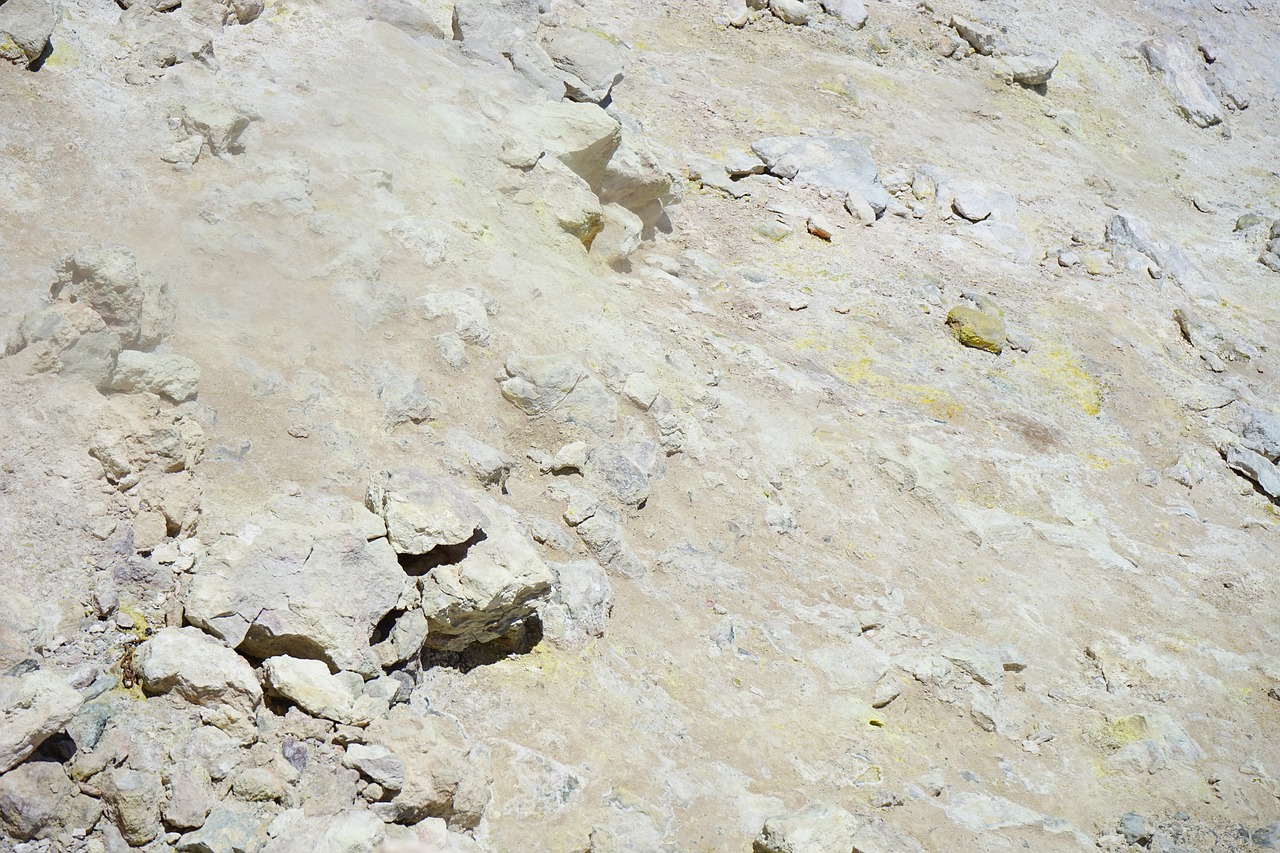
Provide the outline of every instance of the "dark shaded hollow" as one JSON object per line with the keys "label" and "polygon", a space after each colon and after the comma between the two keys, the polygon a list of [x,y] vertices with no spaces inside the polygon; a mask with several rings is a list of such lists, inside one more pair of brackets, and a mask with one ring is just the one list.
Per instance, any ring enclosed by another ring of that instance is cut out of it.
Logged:
{"label": "dark shaded hollow", "polygon": [[424,647],[421,662],[423,668],[441,667],[466,673],[480,666],[487,666],[510,657],[527,654],[543,640],[543,626],[539,617],[535,614],[520,622],[506,634],[490,642],[475,644],[462,651],[448,651]]}
{"label": "dark shaded hollow", "polygon": [[482,529],[477,528],[473,535],[464,542],[450,545],[440,545],[425,554],[419,555],[399,555],[398,560],[406,574],[416,577],[424,576],[436,567],[446,565],[456,565],[466,558],[470,548],[486,540],[487,536]]}

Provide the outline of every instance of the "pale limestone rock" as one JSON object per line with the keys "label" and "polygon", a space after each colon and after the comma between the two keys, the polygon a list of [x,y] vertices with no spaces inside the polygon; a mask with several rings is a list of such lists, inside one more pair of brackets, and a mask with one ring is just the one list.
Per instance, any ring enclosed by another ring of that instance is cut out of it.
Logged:
{"label": "pale limestone rock", "polygon": [[44,55],[49,45],[51,36],[58,19],[58,8],[48,0],[7,0],[0,8],[0,59],[29,68]]}
{"label": "pale limestone rock", "polygon": [[753,853],[848,853],[854,848],[853,839],[859,825],[858,819],[845,810],[832,804],[818,803],[789,814],[768,818],[753,845]]}
{"label": "pale limestone rock", "polygon": [[140,273],[134,255],[122,246],[110,244],[84,248],[65,258],[58,271],[58,276],[49,293],[55,301],[75,301],[85,303],[101,317],[107,329],[118,334],[124,346],[146,350],[152,348],[172,331],[176,312],[171,292],[167,284]]}
{"label": "pale limestone rock", "polygon": [[263,670],[269,691],[292,702],[309,714],[349,725],[355,721],[354,709],[359,690],[353,690],[350,682],[330,673],[328,665],[321,661],[300,659],[287,656],[276,656],[263,661]]}
{"label": "pale limestone rock", "polygon": [[[302,505],[293,519],[264,514],[234,536],[222,536],[198,559],[185,601],[187,619],[242,652],[256,656],[289,655],[323,660],[338,668],[375,676],[381,673],[380,661],[368,644],[375,627],[396,605],[406,581],[391,544],[379,534],[386,529],[381,520],[360,507],[345,504],[345,519],[310,517],[311,506]],[[284,514],[282,504],[273,511]]]}
{"label": "pale limestone rock", "polygon": [[0,773],[6,772],[28,757],[39,745],[52,735],[62,732],[82,705],[82,699],[79,693],[58,676],[48,671],[38,670],[17,678],[0,675]]}
{"label": "pale limestone rock", "polygon": [[503,124],[510,145],[519,146],[526,143],[540,149],[561,162],[585,181],[593,193],[600,188],[608,165],[623,139],[619,123],[596,104],[562,103],[542,103],[513,111]]}
{"label": "pale limestone rock", "polygon": [[389,802],[373,805],[373,811],[388,822],[413,824],[428,817],[443,817],[451,829],[470,829],[478,824],[489,801],[489,787],[492,781],[489,756],[482,746],[471,744],[455,723],[434,714],[421,715],[402,705],[396,707],[385,719],[374,721],[367,730],[366,743],[381,745],[404,761],[404,781],[402,787]]}
{"label": "pale limestone rock", "polygon": [[546,52],[553,64],[562,73],[567,97],[574,101],[598,104],[607,99],[613,87],[622,81],[624,65],[621,50],[600,36],[570,27],[556,27],[545,41]]}
{"label": "pale limestone rock", "polygon": [[110,389],[130,393],[144,392],[156,394],[173,402],[181,403],[195,396],[200,377],[200,368],[194,361],[181,355],[169,354],[162,355],[131,350],[125,350],[118,355],[110,383]]}
{"label": "pale limestone rock", "polygon": [[399,791],[403,788],[405,776],[404,762],[383,745],[349,744],[346,749],[343,759],[343,765],[356,770],[388,791]]}
{"label": "pale limestone rock", "polygon": [[1165,36],[1145,41],[1139,46],[1139,50],[1152,70],[1161,74],[1163,83],[1173,97],[1179,113],[1192,123],[1202,128],[1220,124],[1225,118],[1221,104],[1207,84],[1203,71],[1203,65],[1187,44],[1175,36]]}
{"label": "pale limestone rock", "polygon": [[243,148],[239,139],[255,117],[233,105],[222,101],[204,101],[185,105],[181,117],[182,127],[189,136],[196,136],[203,140],[204,145],[213,156],[239,153]]}
{"label": "pale limestone rock", "polygon": [[160,807],[164,792],[160,777],[157,773],[119,768],[108,772],[101,787],[105,809],[112,822],[129,845],[135,847],[144,845],[155,839],[161,832]]}
{"label": "pale limestone rock", "polygon": [[68,817],[70,803],[74,792],[72,783],[62,766],[54,762],[28,762],[0,775],[0,830],[16,840],[26,840],[54,835],[61,829],[64,819]]}
{"label": "pale limestone rock", "polygon": [[619,204],[608,204],[602,208],[602,228],[592,241],[589,252],[590,256],[608,265],[617,267],[625,263],[631,254],[637,250],[640,244],[645,223],[636,214]]}
{"label": "pale limestone rock", "polygon": [[223,643],[193,627],[179,628],[163,628],[140,646],[135,653],[135,669],[145,692],[152,694],[175,693],[190,703],[209,708],[228,706],[248,717],[261,701],[262,691],[251,665]]}

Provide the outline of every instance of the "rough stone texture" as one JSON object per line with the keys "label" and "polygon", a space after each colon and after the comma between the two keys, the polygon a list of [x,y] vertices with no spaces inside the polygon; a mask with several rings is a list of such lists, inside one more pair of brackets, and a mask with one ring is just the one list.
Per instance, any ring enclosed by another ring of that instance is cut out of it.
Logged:
{"label": "rough stone texture", "polygon": [[159,812],[164,792],[160,777],[157,773],[121,769],[109,772],[102,787],[103,799],[107,814],[126,842],[133,847],[145,845],[155,839],[161,832]]}
{"label": "rough stone texture", "polygon": [[73,785],[62,766],[53,762],[31,761],[0,775],[0,827],[15,839],[22,840],[54,836],[61,830],[62,819],[66,818],[73,791]]}
{"label": "rough stone texture", "polygon": [[198,561],[185,602],[187,619],[242,652],[261,657],[280,654],[323,660],[340,668],[368,674],[380,673],[380,663],[368,644],[374,627],[396,605],[406,581],[391,544],[377,533],[380,523],[361,508],[350,504],[350,522],[320,520],[307,525],[265,515],[237,535],[220,537]]}
{"label": "rough stone texture", "polygon": [[296,704],[309,714],[349,725],[356,720],[355,704],[360,694],[359,688],[353,691],[350,683],[331,674],[327,665],[323,661],[299,659],[286,656],[267,658],[262,667],[269,691]]}
{"label": "rough stone texture", "polygon": [[1280,504],[1280,469],[1264,456],[1235,443],[1226,445],[1223,451],[1224,460],[1231,469],[1251,480],[1257,488],[1274,501]]}
{"label": "rough stone texture", "polygon": [[398,791],[403,788],[405,775],[404,761],[384,746],[376,745],[351,744],[346,749],[343,759],[343,765],[358,770],[361,774],[389,791]]}
{"label": "rough stone texture", "polygon": [[55,300],[84,302],[100,316],[109,330],[118,334],[124,346],[146,350],[152,348],[171,332],[175,319],[175,305],[168,285],[140,272],[134,254],[121,245],[109,244],[84,248],[65,258],[58,271],[58,278],[51,288],[51,295]]}
{"label": "rough stone texture", "polygon": [[793,813],[769,818],[753,843],[753,853],[846,853],[853,849],[853,840],[859,824],[855,817],[840,807],[831,804],[817,803]]}
{"label": "rough stone texture", "polygon": [[550,564],[555,576],[552,595],[540,610],[545,633],[559,644],[570,649],[581,648],[604,635],[607,623],[613,607],[613,591],[606,572],[602,567],[591,561],[577,561],[563,564]]}
{"label": "rough stone texture", "polygon": [[366,493],[366,507],[385,521],[390,544],[397,554],[418,556],[427,554],[441,546],[452,546],[467,542],[482,526],[485,518],[466,490],[445,479],[426,477],[414,471],[396,471],[381,473],[371,481]]}
{"label": "rough stone texture", "polygon": [[1144,41],[1138,49],[1152,70],[1161,74],[1163,83],[1173,97],[1177,109],[1186,119],[1199,127],[1209,127],[1221,123],[1225,117],[1220,103],[1205,81],[1201,62],[1186,43],[1174,36],[1168,35]]}
{"label": "rough stone texture", "polygon": [[983,55],[990,55],[995,50],[997,43],[996,33],[991,28],[977,22],[958,16],[952,16],[951,25],[963,40],[968,43],[976,53]]}
{"label": "rough stone texture", "polygon": [[470,744],[456,724],[433,714],[419,715],[400,705],[387,718],[370,724],[366,738],[368,744],[381,746],[404,759],[404,786],[389,802],[373,806],[374,812],[388,822],[414,824],[428,817],[444,818],[452,829],[473,829],[479,821],[490,799],[489,786],[492,782],[489,757],[483,747]]}
{"label": "rough stone texture", "polygon": [[452,36],[478,55],[495,62],[510,52],[512,43],[520,33],[533,35],[538,28],[538,3],[534,0],[459,0],[453,3],[452,22]]}
{"label": "rough stone texture", "polygon": [[215,802],[215,793],[210,775],[207,770],[192,761],[175,766],[169,775],[166,800],[161,815],[164,825],[171,830],[186,831],[198,829],[203,825]]}
{"label": "rough stone texture", "polygon": [[7,772],[27,757],[48,738],[63,731],[82,705],[81,695],[55,673],[39,670],[18,677],[0,676],[0,773]]}
{"label": "rough stone texture", "polygon": [[1207,283],[1182,250],[1174,241],[1156,238],[1149,227],[1141,218],[1122,212],[1113,215],[1106,228],[1105,235],[1109,242],[1129,247],[1156,262],[1164,273],[1172,275],[1192,297],[1199,299],[1214,299],[1214,289]]}
{"label": "rough stone texture", "polygon": [[410,471],[386,472],[375,477],[368,491],[368,505],[381,510],[397,552],[415,560],[406,560],[406,570],[417,576],[423,614],[427,621],[427,646],[456,652],[500,637],[534,614],[537,604],[550,592],[551,572],[539,557],[523,523],[514,511],[482,493],[465,490],[448,481]]}
{"label": "rough stone texture", "polygon": [[512,112],[505,124],[511,147],[532,147],[557,159],[585,181],[593,192],[599,192],[608,164],[621,143],[622,135],[620,124],[596,104],[562,103],[547,103]]}
{"label": "rough stone texture", "polygon": [[600,382],[579,366],[576,359],[569,355],[510,356],[498,378],[503,397],[531,416],[550,414],[560,423],[579,424],[602,436],[611,436],[614,431],[618,410],[617,401]]}
{"label": "rough stone texture", "polygon": [[58,8],[48,0],[7,0],[0,8],[0,58],[16,64],[29,67],[37,62],[45,53],[49,46],[51,36],[57,21]]}
{"label": "rough stone texture", "polygon": [[138,647],[134,657],[136,672],[144,690],[152,694],[175,693],[190,703],[213,708],[227,706],[244,716],[250,716],[261,700],[262,690],[250,664],[222,643],[195,628],[164,628]]}
{"label": "rough stone texture", "polygon": [[1029,87],[1041,86],[1049,82],[1059,60],[1044,54],[1028,52],[1026,53],[1001,53],[1000,60],[1002,66],[1016,83]]}
{"label": "rough stone texture", "polygon": [[811,15],[804,3],[799,0],[769,0],[769,9],[776,17],[788,24],[799,26],[805,25],[809,22]]}
{"label": "rough stone texture", "polygon": [[878,170],[867,149],[855,140],[836,137],[773,137],[759,140],[752,144],[752,150],[766,165],[770,173],[841,194],[856,193],[879,214],[887,207],[889,195],[881,184]]}
{"label": "rough stone texture", "polygon": [[869,15],[862,0],[821,0],[821,5],[824,11],[839,18],[844,22],[856,29],[861,29],[867,22]]}
{"label": "rough stone texture", "polygon": [[201,139],[204,149],[214,156],[239,153],[243,148],[240,142],[241,135],[248,129],[253,117],[235,106],[221,101],[202,101],[186,105],[183,109],[181,123],[188,136]]}
{"label": "rough stone texture", "polygon": [[142,392],[157,394],[171,401],[181,403],[195,396],[200,376],[199,367],[190,359],[179,355],[169,354],[162,355],[126,350],[117,357],[114,370],[111,375],[110,386],[113,390],[135,393]]}
{"label": "rough stone texture", "polygon": [[606,100],[612,89],[623,80],[623,60],[620,50],[608,41],[597,35],[570,27],[556,27],[546,40],[546,51],[555,66],[565,75],[566,95],[570,100],[597,104]]}

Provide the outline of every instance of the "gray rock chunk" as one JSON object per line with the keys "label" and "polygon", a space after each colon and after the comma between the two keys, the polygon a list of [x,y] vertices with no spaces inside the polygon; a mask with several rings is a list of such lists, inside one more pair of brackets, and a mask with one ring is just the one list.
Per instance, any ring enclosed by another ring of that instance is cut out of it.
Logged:
{"label": "gray rock chunk", "polygon": [[[404,849],[393,845],[384,846],[389,828],[372,812],[349,808],[336,814],[308,815],[289,825],[289,830],[268,842],[261,853],[369,853]],[[415,846],[407,849],[416,850],[425,849]]]}
{"label": "gray rock chunk", "polygon": [[952,204],[954,211],[959,215],[972,222],[982,221],[991,216],[993,211],[991,203],[979,188],[971,186],[961,186],[956,189]]}
{"label": "gray rock chunk", "polygon": [[152,393],[177,403],[185,402],[195,396],[200,377],[200,368],[194,361],[181,355],[169,354],[160,355],[132,350],[127,350],[119,353],[110,380],[110,389],[130,393]]}
{"label": "gray rock chunk", "polygon": [[555,28],[545,42],[546,52],[555,66],[563,75],[567,97],[574,101],[598,104],[608,99],[613,88],[622,81],[624,65],[621,51],[613,44],[597,35],[573,28],[564,26]]}
{"label": "gray rock chunk", "polygon": [[620,503],[632,507],[639,507],[647,500],[649,493],[649,478],[647,472],[620,447],[612,443],[595,446],[588,454],[584,473],[593,487],[612,497]]}
{"label": "gray rock chunk", "polygon": [[602,436],[611,436],[615,428],[618,410],[618,402],[600,382],[591,376],[569,355],[547,356],[511,356],[497,377],[503,397],[533,417],[551,412],[558,422],[583,426]]}
{"label": "gray rock chunk", "polygon": [[852,814],[834,804],[816,803],[793,813],[768,818],[753,844],[753,853],[850,853],[854,848],[854,837],[860,823]]}
{"label": "gray rock chunk", "polygon": [[855,29],[861,29],[866,23],[869,17],[862,0],[819,0],[824,12],[835,16]]}
{"label": "gray rock chunk", "polygon": [[215,802],[211,778],[207,770],[192,761],[177,764],[169,775],[167,790],[168,797],[161,814],[162,820],[166,827],[180,831],[189,831],[197,829],[203,825]]}
{"label": "gray rock chunk", "polygon": [[426,555],[441,546],[457,546],[470,540],[482,526],[485,518],[466,490],[445,479],[426,477],[414,471],[403,470],[381,473],[372,479],[366,493],[366,507],[385,521],[390,543],[396,554],[417,556]]}
{"label": "gray rock chunk", "polygon": [[958,16],[953,16],[950,23],[960,37],[971,46],[974,51],[981,55],[991,55],[996,48],[997,38],[995,30],[977,22]]}
{"label": "gray rock chunk", "polygon": [[506,147],[510,150],[530,149],[544,152],[557,159],[585,181],[592,192],[599,192],[609,162],[619,147],[622,137],[620,124],[596,104],[567,103],[544,103],[513,111],[504,122],[503,130],[507,137]]}
{"label": "gray rock chunk", "polygon": [[401,788],[389,802],[373,805],[373,811],[385,821],[412,825],[428,817],[444,818],[452,830],[473,829],[481,819],[490,799],[489,787],[492,782],[489,755],[483,747],[471,744],[457,725],[451,721],[433,714],[421,715],[400,704],[386,718],[372,723],[367,730],[366,743],[381,746],[404,761],[404,780]]}
{"label": "gray rock chunk", "polygon": [[195,628],[170,628],[161,630],[139,647],[135,653],[135,669],[143,689],[150,694],[175,693],[193,704],[213,708],[227,706],[245,716],[249,716],[261,701],[262,691],[251,665],[222,643]]}
{"label": "gray rock chunk", "polygon": [[0,676],[0,773],[6,773],[25,759],[48,738],[63,731],[81,707],[82,696],[54,673],[38,670],[19,677]]}
{"label": "gray rock chunk", "polygon": [[1241,406],[1242,417],[1241,436],[1248,447],[1273,462],[1280,461],[1280,415],[1246,406]]}
{"label": "gray rock chunk", "polygon": [[1241,72],[1238,64],[1230,53],[1219,45],[1203,41],[1198,48],[1208,66],[1204,70],[1206,82],[1222,104],[1230,110],[1246,110],[1250,103],[1250,97],[1240,80]]}
{"label": "gray rock chunk", "polygon": [[664,209],[679,202],[682,192],[678,177],[661,163],[649,145],[639,125],[625,116],[620,116],[620,142],[606,165],[598,194],[603,204],[619,204],[639,216],[645,229],[654,227],[660,221]]}
{"label": "gray rock chunk", "polygon": [[72,783],[62,765],[52,762],[29,762],[0,775],[0,827],[15,840],[27,840],[56,834],[68,809],[73,793]]}
{"label": "gray rock chunk", "polygon": [[1161,74],[1163,83],[1173,97],[1179,113],[1198,127],[1208,127],[1221,123],[1224,119],[1223,108],[1205,80],[1201,63],[1186,43],[1173,36],[1168,35],[1148,40],[1141,43],[1139,50],[1153,72]]}
{"label": "gray rock chunk", "polygon": [[454,0],[452,19],[452,38],[461,41],[467,49],[486,59],[496,62],[510,54],[512,43],[522,34],[532,35],[537,31],[539,8],[538,0]]}
{"label": "gray rock chunk", "polygon": [[1274,501],[1280,503],[1280,469],[1265,457],[1241,445],[1232,443],[1225,446],[1222,451],[1226,463],[1232,470],[1254,482],[1258,489]]}
{"label": "gray rock chunk", "polygon": [[1031,87],[1044,85],[1050,80],[1058,63],[1057,59],[1047,55],[1033,52],[1017,53],[1010,52],[999,55],[999,63],[1015,82],[1022,86]]}
{"label": "gray rock chunk", "polygon": [[1198,299],[1215,298],[1214,291],[1178,245],[1171,240],[1157,238],[1143,220],[1132,214],[1122,212],[1114,214],[1105,229],[1106,240],[1110,243],[1131,248],[1155,262],[1163,272],[1173,276],[1191,296]]}
{"label": "gray rock chunk", "polygon": [[558,644],[566,648],[577,649],[602,636],[613,606],[613,592],[606,571],[593,561],[577,561],[563,564],[550,564],[556,577],[551,598],[540,608],[544,630]]}
{"label": "gray rock chunk", "polygon": [[250,853],[261,850],[267,839],[266,820],[256,814],[250,806],[227,802],[214,809],[209,815],[200,829],[182,836],[176,844],[177,853]]}
{"label": "gray rock chunk", "polygon": [[63,259],[50,292],[52,299],[85,303],[101,317],[107,329],[118,334],[124,347],[150,350],[172,331],[175,318],[175,305],[168,285],[140,273],[134,255],[127,249],[117,244],[82,249]]}
{"label": "gray rock chunk", "polygon": [[356,770],[367,778],[383,787],[386,791],[399,791],[403,788],[405,777],[404,761],[384,746],[380,745],[350,744],[346,749],[343,759],[343,765]]}
{"label": "gray rock chunk", "polygon": [[51,36],[57,21],[57,8],[47,0],[7,0],[0,8],[0,59],[26,67],[33,65],[44,55],[49,46]]}
{"label": "gray rock chunk", "polygon": [[597,560],[607,567],[627,577],[641,577],[645,572],[645,567],[624,539],[621,528],[616,522],[601,513],[596,513],[582,521],[574,528],[587,548]]}
{"label": "gray rock chunk", "polygon": [[237,154],[244,150],[239,138],[256,117],[234,105],[221,101],[203,101],[185,105],[180,118],[182,126],[188,137],[196,137],[202,140],[205,147],[211,155]]}
{"label": "gray rock chunk", "polygon": [[240,651],[259,657],[286,655],[323,660],[335,667],[374,676],[381,673],[379,660],[368,644],[375,627],[396,605],[406,581],[394,550],[385,538],[368,538],[374,518],[353,504],[348,517],[363,517],[364,521],[293,521],[265,515],[234,536],[221,536],[197,562],[185,602],[187,619]]}
{"label": "gray rock chunk", "polygon": [[475,644],[490,642],[506,635],[536,612],[536,608],[550,593],[553,577],[514,510],[480,496],[478,503],[484,516],[482,527],[484,538],[467,549],[465,557],[458,562],[434,567],[420,581],[423,611],[428,621],[427,646],[446,651],[462,651]]}
{"label": "gray rock chunk", "polygon": [[433,20],[425,5],[415,0],[367,0],[366,5],[370,17],[374,20],[382,21],[414,37],[423,36],[440,39],[445,38],[446,34]]}
{"label": "gray rock chunk", "polygon": [[805,25],[809,22],[811,15],[804,3],[799,0],[769,0],[768,5],[773,15],[788,24],[799,26]]}
{"label": "gray rock chunk", "polygon": [[266,660],[263,665],[263,671],[270,693],[289,700],[310,715],[349,725],[357,722],[356,701],[360,696],[362,684],[355,684],[356,679],[343,678],[330,673],[328,665],[321,661],[294,658],[287,656],[276,656]]}
{"label": "gray rock chunk", "polygon": [[772,137],[759,140],[752,145],[752,150],[764,163],[771,174],[819,188],[825,188],[841,195],[856,193],[880,215],[886,208],[890,197],[881,183],[878,171],[867,149],[856,140],[838,137]]}
{"label": "gray rock chunk", "polygon": [[369,504],[384,516],[396,552],[413,559],[405,560],[405,570],[418,577],[421,610],[427,621],[427,645],[440,650],[461,651],[474,644],[497,640],[536,612],[536,605],[549,594],[552,577],[515,511],[478,491],[468,491],[447,481],[410,471],[378,474],[369,488]]}
{"label": "gray rock chunk", "polygon": [[484,486],[495,486],[500,490],[505,489],[505,484],[515,464],[514,460],[496,448],[482,442],[460,430],[451,430],[447,437],[445,464],[452,471],[458,473],[468,473],[473,476]]}
{"label": "gray rock chunk", "polygon": [[155,839],[161,833],[160,816],[160,805],[164,794],[160,776],[156,773],[124,769],[118,769],[108,772],[105,783],[101,786],[106,813],[127,843],[134,847],[145,845]]}

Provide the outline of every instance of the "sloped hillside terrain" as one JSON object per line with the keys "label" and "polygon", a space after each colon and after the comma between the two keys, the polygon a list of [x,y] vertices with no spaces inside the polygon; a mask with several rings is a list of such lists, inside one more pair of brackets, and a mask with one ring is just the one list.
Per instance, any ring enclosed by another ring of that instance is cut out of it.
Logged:
{"label": "sloped hillside terrain", "polygon": [[0,850],[227,853],[486,851],[1248,851],[1280,848],[1280,632],[1276,534],[1280,500],[1280,112],[1280,10],[1253,0],[1111,3],[577,0],[132,0],[5,0],[1,4],[0,257]]}

